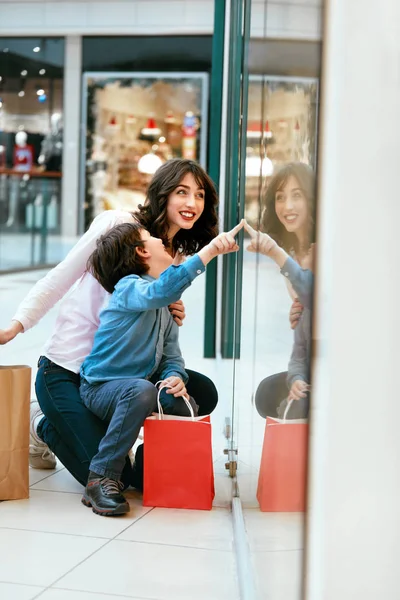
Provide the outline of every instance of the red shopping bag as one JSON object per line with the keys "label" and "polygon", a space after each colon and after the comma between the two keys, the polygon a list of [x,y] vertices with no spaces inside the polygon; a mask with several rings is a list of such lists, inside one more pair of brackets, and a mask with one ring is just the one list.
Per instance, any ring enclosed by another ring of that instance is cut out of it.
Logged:
{"label": "red shopping bag", "polygon": [[295,420],[281,420],[267,417],[259,476],[258,482],[257,497],[262,512],[304,512],[306,507],[307,458],[308,454],[308,425],[305,421]]}
{"label": "red shopping bag", "polygon": [[211,425],[209,417],[178,417],[170,415],[162,415],[161,410],[159,415],[147,418],[144,424],[144,439],[145,443],[144,462],[144,483],[143,506],[211,510],[214,496],[214,480],[211,435]]}

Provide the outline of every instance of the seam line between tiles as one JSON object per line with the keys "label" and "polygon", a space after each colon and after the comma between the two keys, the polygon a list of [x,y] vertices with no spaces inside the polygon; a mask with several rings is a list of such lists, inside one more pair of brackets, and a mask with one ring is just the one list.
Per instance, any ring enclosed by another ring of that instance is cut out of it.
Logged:
{"label": "seam line between tiles", "polygon": [[[34,533],[39,533],[47,535],[62,535],[70,537],[76,537],[94,539],[107,540],[111,539],[106,537],[100,536],[95,536],[79,534],[73,534],[62,532],[46,531],[34,529],[21,528],[9,527],[0,526],[0,530],[16,531],[20,531]],[[29,585],[31,584],[26,584]]]}
{"label": "seam line between tiles", "polygon": [[[133,543],[150,545],[163,546],[177,548],[191,549],[198,550],[216,552],[222,552],[226,553],[229,552],[233,552],[233,539],[229,541],[232,543],[232,547],[229,549],[209,548],[197,546],[191,546],[180,544],[174,544],[162,542],[154,542],[139,540],[113,539],[113,541],[128,543]],[[135,526],[135,523],[131,524]]]}
{"label": "seam line between tiles", "polygon": [[[88,600],[90,600],[90,595],[94,595],[98,596],[98,595],[110,597],[108,592],[89,592],[86,590],[74,589],[57,587],[53,587],[48,589],[59,590],[71,592],[77,592],[84,593],[88,594]],[[135,596],[128,596],[124,594],[120,594],[113,592],[113,596],[120,598],[127,598],[131,600],[163,600],[155,597],[148,597],[144,598]],[[35,600],[40,596],[37,596],[31,600]],[[44,593],[45,590],[39,593],[41,594]]]}
{"label": "seam line between tiles", "polygon": [[[35,491],[53,493],[69,494],[78,495],[82,495],[84,490],[84,487],[82,491],[83,492],[77,492],[62,490],[47,489],[43,488],[30,487],[30,490]],[[32,484],[35,485],[37,484]]]}
{"label": "seam line between tiles", "polygon": [[[58,469],[54,470],[55,472],[50,473],[37,481],[36,482],[29,485],[29,489],[33,489],[33,486],[46,480],[60,472],[66,469],[64,468],[60,468],[62,469]],[[31,469],[34,471],[35,471],[35,469]]]}
{"label": "seam line between tiles", "polygon": [[154,510],[154,507],[151,508],[135,520],[128,525],[121,531],[111,538],[102,536],[97,536],[84,534],[74,533],[74,534],[63,532],[46,531],[34,529],[12,527],[0,526],[0,530],[22,531],[36,533],[40,533],[52,535],[62,535],[72,537],[82,537],[92,539],[102,539],[112,541],[119,535],[123,533],[133,525],[144,517],[150,512]]}
{"label": "seam line between tiles", "polygon": [[4,584],[11,585],[27,587],[35,587],[40,588],[41,592],[44,586],[36,584],[17,583],[13,581],[10,581],[0,580],[0,584]]}

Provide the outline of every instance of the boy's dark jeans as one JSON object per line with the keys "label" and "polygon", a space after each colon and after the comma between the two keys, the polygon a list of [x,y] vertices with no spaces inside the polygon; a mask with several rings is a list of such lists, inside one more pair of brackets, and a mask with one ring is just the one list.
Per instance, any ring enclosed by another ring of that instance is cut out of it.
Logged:
{"label": "boy's dark jeans", "polygon": [[[289,392],[287,381],[287,372],[282,372],[268,377],[261,381],[256,392],[255,399],[255,404],[258,412],[263,417],[283,418],[287,403],[287,399]],[[307,418],[309,410],[309,396],[293,403],[287,415],[287,419],[300,419]]]}

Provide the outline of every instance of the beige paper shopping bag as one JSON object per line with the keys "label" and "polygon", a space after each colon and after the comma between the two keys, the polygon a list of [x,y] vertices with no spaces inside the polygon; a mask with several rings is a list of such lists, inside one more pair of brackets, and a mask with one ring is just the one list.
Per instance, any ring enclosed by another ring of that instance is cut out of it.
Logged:
{"label": "beige paper shopping bag", "polygon": [[29,422],[31,378],[31,368],[27,366],[0,366],[0,500],[22,499],[29,497]]}

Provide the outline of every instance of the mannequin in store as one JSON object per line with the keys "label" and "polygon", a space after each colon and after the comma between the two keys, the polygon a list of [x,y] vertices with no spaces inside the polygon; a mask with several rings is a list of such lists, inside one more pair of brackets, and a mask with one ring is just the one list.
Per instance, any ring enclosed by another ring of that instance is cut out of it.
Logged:
{"label": "mannequin in store", "polygon": [[[15,136],[15,144],[13,154],[13,167],[14,171],[23,172],[28,172],[32,169],[33,163],[33,147],[27,144],[27,133],[24,131],[18,131]],[[5,226],[9,227],[11,226],[17,221],[19,197],[21,177],[13,174],[10,179],[9,209],[8,214],[8,219]]]}
{"label": "mannequin in store", "polygon": [[60,113],[54,113],[51,117],[51,127],[49,132],[42,141],[41,152],[38,160],[39,164],[44,165],[46,171],[61,171],[62,163],[63,137],[63,130],[62,117]]}
{"label": "mannequin in store", "polygon": [[27,144],[27,133],[24,131],[18,131],[15,137],[14,155],[13,166],[14,170],[19,171],[31,171],[33,164],[33,147]]}

